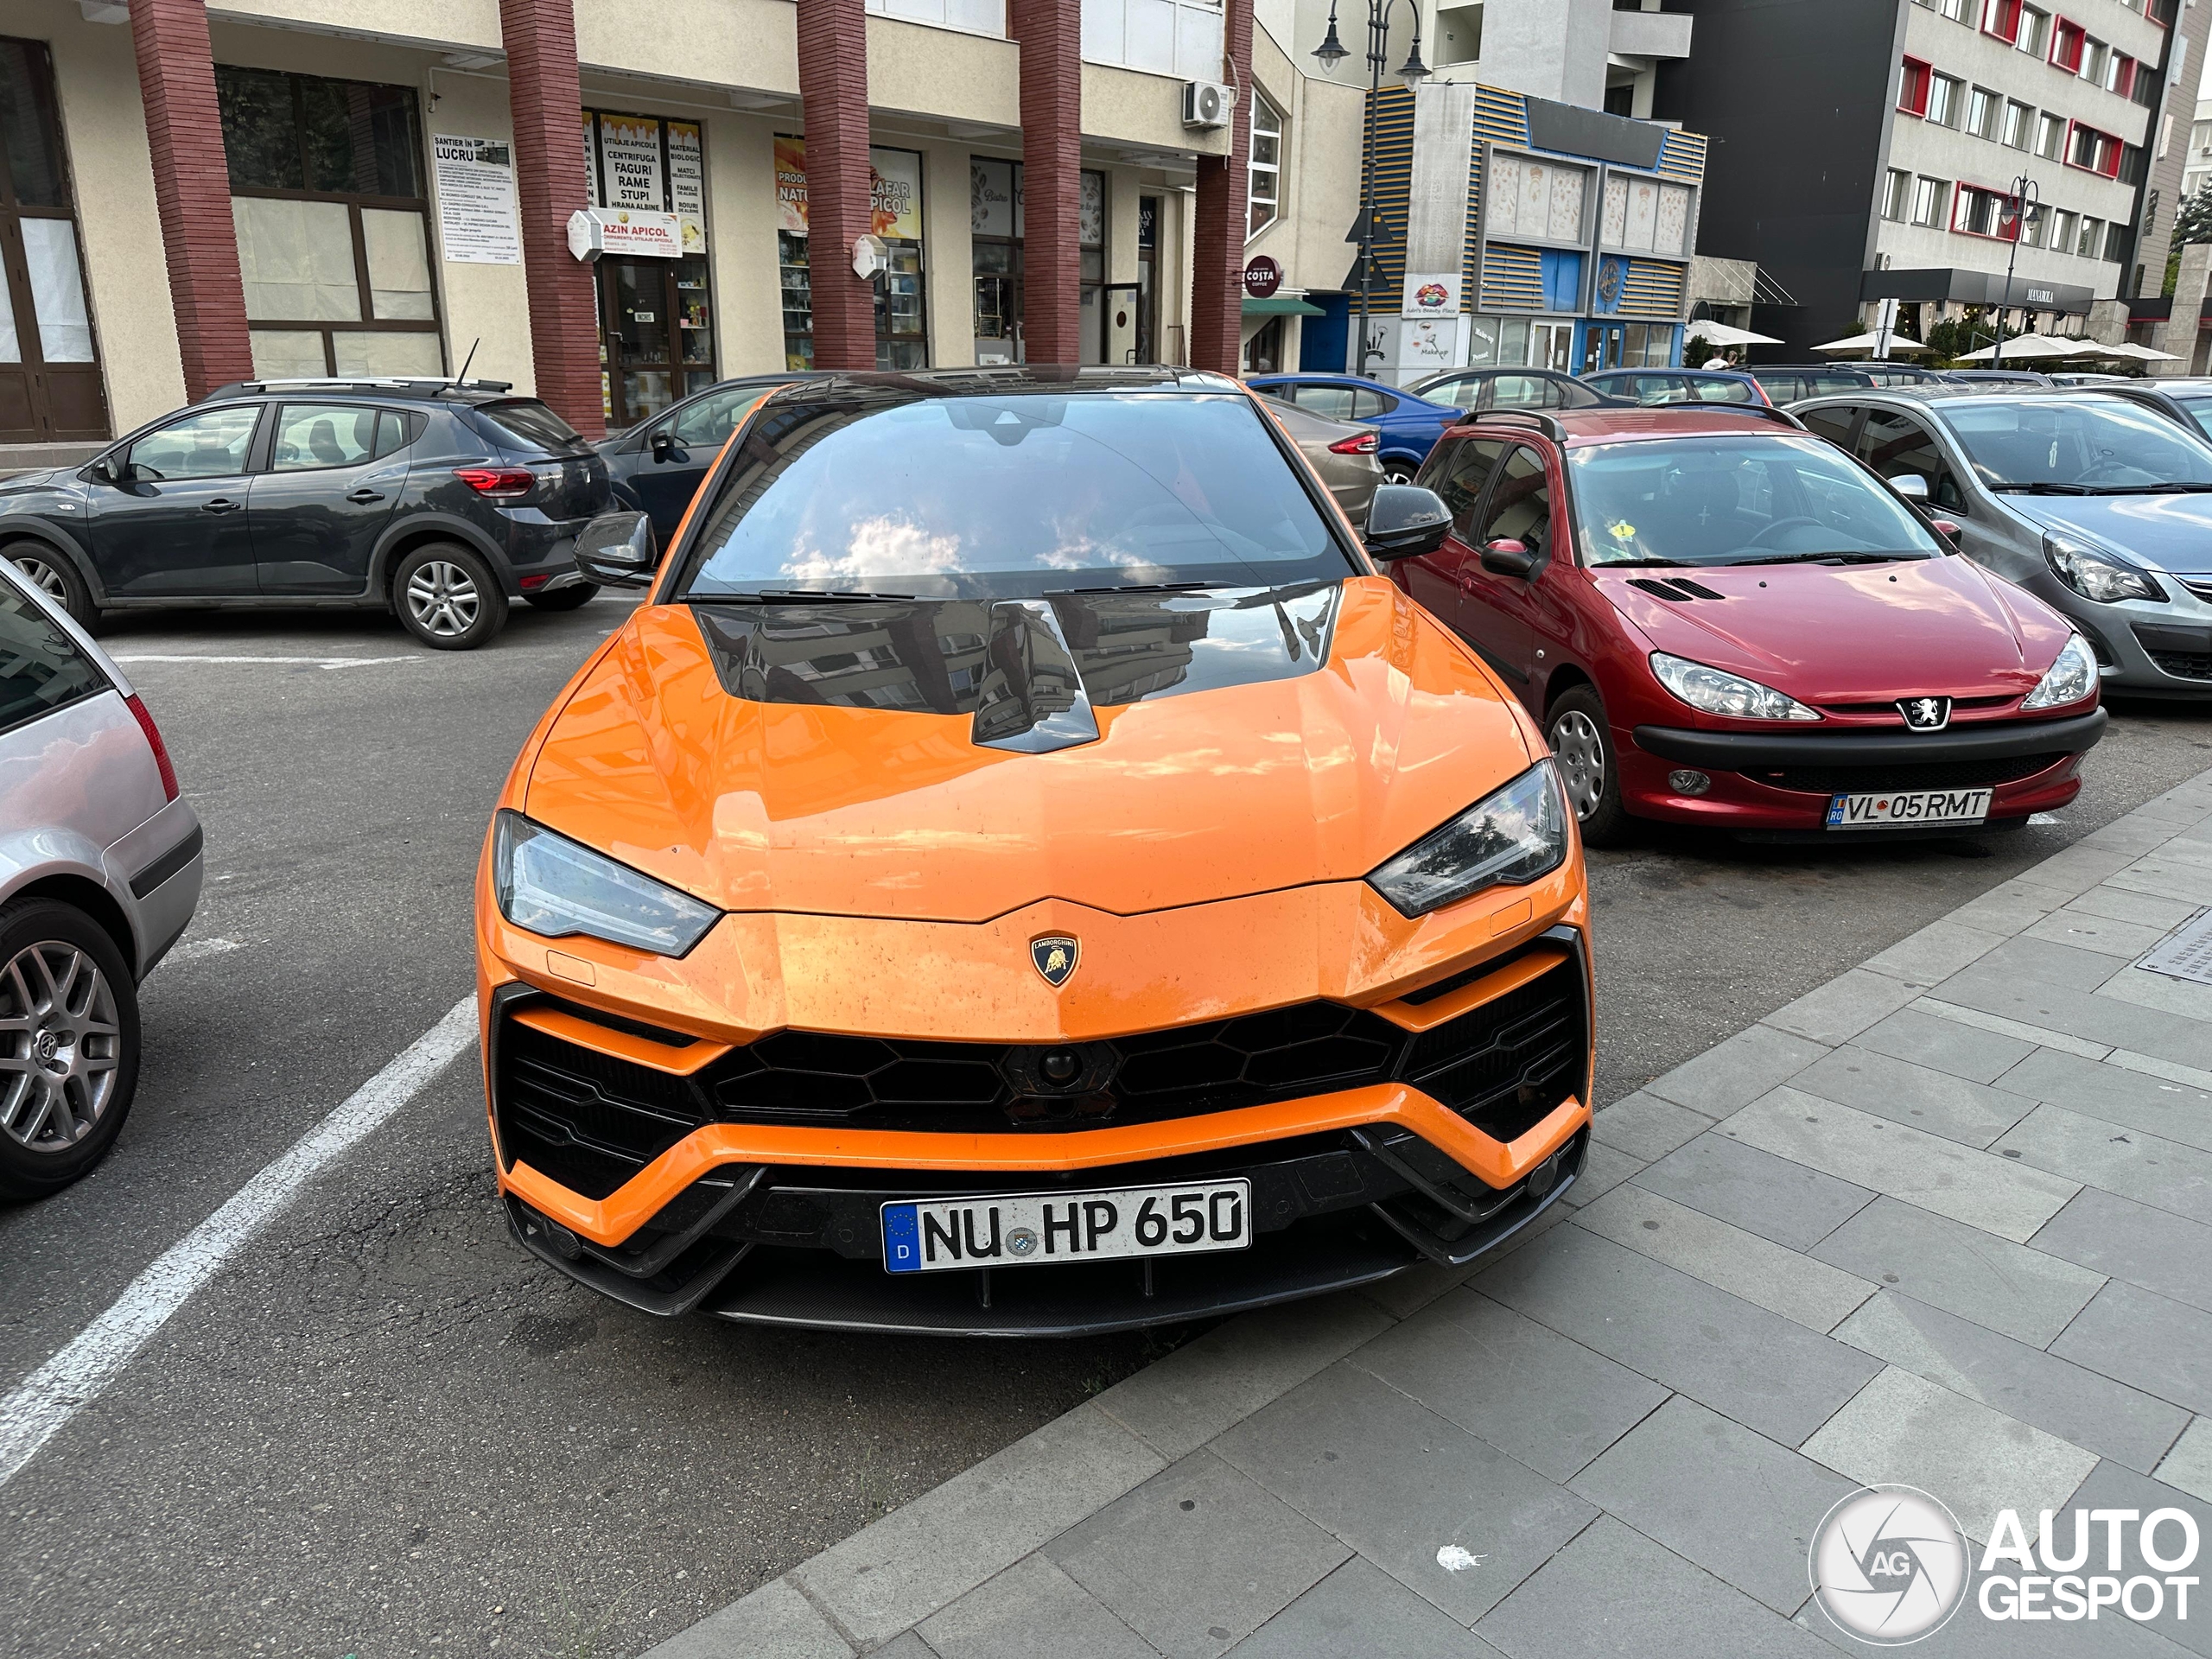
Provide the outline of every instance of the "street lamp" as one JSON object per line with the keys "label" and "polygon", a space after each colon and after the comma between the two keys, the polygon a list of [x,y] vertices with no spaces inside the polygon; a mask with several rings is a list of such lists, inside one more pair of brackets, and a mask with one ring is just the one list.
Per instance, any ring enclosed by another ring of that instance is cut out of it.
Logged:
{"label": "street lamp", "polygon": [[2009,308],[2017,250],[2030,214],[2039,203],[2039,188],[2034,181],[2024,173],[2013,181],[2011,202],[2013,220],[2003,300],[1998,315],[1992,367],[2001,370],[2005,309]]}
{"label": "street lamp", "polygon": [[[1376,107],[1387,55],[1389,16],[1397,0],[1368,0],[1368,60],[1370,69],[1370,95],[1366,110],[1359,213],[1350,240],[1358,241],[1360,251],[1357,269],[1360,287],[1359,345],[1355,372],[1364,375],[1368,366],[1375,227],[1373,195],[1376,139]],[[1421,55],[1421,16],[1417,0],[1404,0],[1413,13],[1414,35],[1408,58],[1395,73],[1409,90],[1416,88],[1431,73]],[[1339,39],[1335,0],[1332,1],[1325,39],[1312,54],[1330,75],[1350,54]]]}

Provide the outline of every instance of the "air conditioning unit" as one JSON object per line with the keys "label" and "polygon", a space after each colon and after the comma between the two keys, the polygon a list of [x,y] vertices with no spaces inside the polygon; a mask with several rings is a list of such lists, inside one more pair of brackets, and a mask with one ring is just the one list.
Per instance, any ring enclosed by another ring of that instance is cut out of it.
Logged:
{"label": "air conditioning unit", "polygon": [[1227,85],[1201,80],[1187,82],[1183,90],[1183,124],[1186,129],[1215,130],[1228,126],[1235,100],[1235,91]]}

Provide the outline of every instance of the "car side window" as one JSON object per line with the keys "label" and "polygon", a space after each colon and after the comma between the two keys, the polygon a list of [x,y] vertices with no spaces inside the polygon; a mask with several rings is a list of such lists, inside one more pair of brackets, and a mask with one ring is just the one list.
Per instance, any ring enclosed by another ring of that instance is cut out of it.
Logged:
{"label": "car side window", "polygon": [[1926,480],[1930,501],[1939,506],[1957,507],[1963,496],[1933,436],[1924,426],[1910,416],[1874,410],[1870,410],[1856,445],[1857,456],[1885,479],[1904,474],[1916,475]]}
{"label": "car side window", "polygon": [[1751,387],[1741,381],[1716,379],[1696,379],[1687,382],[1693,396],[1699,401],[1739,404],[1754,404],[1758,401]]}
{"label": "car side window", "polygon": [[0,729],[9,728],[108,688],[105,677],[80,652],[68,635],[31,601],[10,584],[0,582]]}
{"label": "car side window", "polygon": [[1857,407],[1853,405],[1839,405],[1803,411],[1798,416],[1811,433],[1847,450],[1851,448],[1850,442],[1851,428],[1858,412]]}
{"label": "car side window", "polygon": [[1471,542],[1471,519],[1481,501],[1483,490],[1507,443],[1500,440],[1473,439],[1459,442],[1440,471],[1433,486],[1451,511],[1454,530],[1462,541]]}
{"label": "car side window", "polygon": [[1518,540],[1540,556],[1547,550],[1550,528],[1548,480],[1542,455],[1526,445],[1512,446],[1498,468],[1483,517],[1483,526],[1472,543],[1478,547],[1503,539]]}
{"label": "car side window", "polygon": [[1525,375],[1499,375],[1490,380],[1487,389],[1489,402],[1484,406],[1499,409],[1541,408],[1546,406],[1548,383],[1535,377]]}
{"label": "car side window", "polygon": [[1387,395],[1363,389],[1355,389],[1352,394],[1352,415],[1349,417],[1356,421],[1370,421],[1395,410],[1399,400]]}
{"label": "car side window", "polygon": [[272,472],[285,472],[332,468],[359,465],[374,459],[378,452],[378,410],[333,404],[287,404],[279,409],[270,462]]}
{"label": "car side window", "polygon": [[409,446],[419,434],[421,428],[407,416],[393,411],[383,411],[378,414],[375,459],[381,459]]}
{"label": "car side window", "polygon": [[243,474],[260,410],[257,404],[225,406],[199,412],[144,435],[131,446],[127,458],[133,477],[156,481],[227,477]]}
{"label": "car side window", "polygon": [[678,412],[664,429],[680,446],[720,448],[743,416],[765,393],[762,388],[750,387],[708,395]]}
{"label": "car side window", "polygon": [[1354,393],[1352,387],[1302,384],[1295,388],[1294,400],[1298,407],[1327,418],[1347,421],[1353,419]]}

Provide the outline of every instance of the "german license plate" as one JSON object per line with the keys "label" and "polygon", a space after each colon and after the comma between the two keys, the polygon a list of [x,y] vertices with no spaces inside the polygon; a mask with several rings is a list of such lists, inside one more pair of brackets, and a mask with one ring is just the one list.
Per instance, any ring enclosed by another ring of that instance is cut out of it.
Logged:
{"label": "german license plate", "polygon": [[1825,824],[1831,830],[1931,824],[1980,823],[1987,817],[1993,791],[1986,789],[1837,794],[1832,798]]}
{"label": "german license plate", "polygon": [[1249,1180],[1236,1179],[1169,1186],[1066,1193],[988,1196],[886,1203],[880,1209],[885,1265],[893,1274],[1218,1252],[1248,1248],[1252,1238]]}

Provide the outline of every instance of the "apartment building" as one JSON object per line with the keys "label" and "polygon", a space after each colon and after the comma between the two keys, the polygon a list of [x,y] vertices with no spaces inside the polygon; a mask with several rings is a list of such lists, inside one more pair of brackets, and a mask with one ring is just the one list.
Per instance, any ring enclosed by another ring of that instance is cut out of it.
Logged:
{"label": "apartment building", "polygon": [[[2198,69],[2206,7],[2165,0],[1693,0],[1699,48],[1694,58],[1662,68],[1655,108],[1713,137],[1702,252],[1756,260],[1797,303],[1758,307],[1754,326],[1800,348],[1859,329],[1885,298],[1901,302],[1908,331],[1969,307],[2009,308],[2016,325],[2080,326],[2096,306],[2137,292],[2145,200],[2166,85]],[[2029,208],[2016,213],[2011,198],[2023,179]],[[2160,271],[2166,225],[2153,223]]]}
{"label": "apartment building", "polygon": [[2182,199],[2194,197],[2212,181],[2212,99],[2199,99],[2195,102],[2193,119],[2187,136],[2185,156],[2180,186]]}

